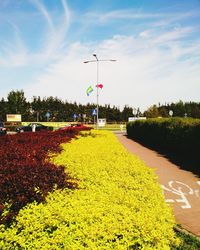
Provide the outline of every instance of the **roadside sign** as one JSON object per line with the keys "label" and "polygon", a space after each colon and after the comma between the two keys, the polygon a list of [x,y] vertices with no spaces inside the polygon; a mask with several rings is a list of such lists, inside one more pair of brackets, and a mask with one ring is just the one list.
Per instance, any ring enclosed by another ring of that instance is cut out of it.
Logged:
{"label": "roadside sign", "polygon": [[97,113],[96,109],[92,109],[92,115],[95,116],[97,115]]}
{"label": "roadside sign", "polygon": [[21,114],[7,114],[6,117],[7,122],[21,122],[22,120]]}
{"label": "roadside sign", "polygon": [[145,120],[147,118],[145,117],[128,117],[128,122],[139,120]]}
{"label": "roadside sign", "polygon": [[173,114],[173,111],[171,110],[170,109],[169,114],[172,118]]}
{"label": "roadside sign", "polygon": [[45,115],[46,118],[49,118],[51,116],[50,112],[47,112]]}
{"label": "roadside sign", "polygon": [[77,118],[77,114],[73,114],[73,119],[75,120]]}
{"label": "roadside sign", "polygon": [[98,126],[100,127],[104,127],[106,124],[106,118],[101,118],[99,119],[98,120]]}

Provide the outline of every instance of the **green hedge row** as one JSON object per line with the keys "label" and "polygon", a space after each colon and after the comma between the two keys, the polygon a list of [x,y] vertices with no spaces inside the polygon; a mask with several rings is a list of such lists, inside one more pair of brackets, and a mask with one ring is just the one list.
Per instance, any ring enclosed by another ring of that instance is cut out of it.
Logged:
{"label": "green hedge row", "polygon": [[[160,119],[155,119],[139,120],[132,122],[127,123],[127,131],[128,137],[134,139],[143,143],[148,146],[160,149],[165,152],[169,152],[174,153],[178,155],[187,156],[194,160],[194,159],[198,160],[199,156],[200,142],[200,119],[184,118],[164,118]],[[196,170],[199,172],[199,169]]]}
{"label": "green hedge row", "polygon": [[[23,126],[21,125],[5,125],[7,131],[15,131],[17,127]],[[51,131],[55,130],[54,129],[52,126],[48,126],[48,130]]]}

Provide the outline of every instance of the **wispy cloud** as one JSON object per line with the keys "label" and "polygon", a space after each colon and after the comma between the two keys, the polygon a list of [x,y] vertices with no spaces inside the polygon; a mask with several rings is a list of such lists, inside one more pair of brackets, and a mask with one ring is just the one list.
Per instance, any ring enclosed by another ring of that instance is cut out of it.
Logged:
{"label": "wispy cloud", "polygon": [[48,23],[49,27],[52,33],[53,31],[54,33],[54,26],[50,15],[44,5],[38,0],[29,0],[40,12]]}
{"label": "wispy cloud", "polygon": [[161,13],[157,14],[153,13],[138,13],[137,11],[133,10],[114,10],[116,11],[112,11],[105,13],[97,13],[99,12],[93,13],[88,13],[87,12],[86,17],[94,19],[96,19],[99,21],[107,21],[115,19],[140,19],[157,18],[164,16],[162,15],[166,16],[166,14]]}
{"label": "wispy cloud", "polygon": [[[157,38],[156,34],[151,34],[151,39],[142,43],[141,37],[121,36],[116,36],[98,43],[90,43],[90,45],[77,43],[70,47],[67,54],[59,62],[53,65],[33,83],[27,88],[25,92],[37,95],[46,96],[46,91],[48,88],[48,94],[70,101],[76,100],[81,103],[95,102],[95,95],[89,99],[84,93],[88,85],[95,85],[96,79],[96,65],[91,63],[86,65],[82,61],[91,58],[93,51],[97,52],[100,58],[110,58],[117,59],[117,63],[100,63],[100,80],[104,85],[104,89],[100,94],[100,103],[104,103],[117,105],[121,107],[126,103],[136,107],[141,107],[143,110],[151,104],[166,101],[168,102],[181,100],[198,100],[198,94],[200,90],[198,83],[198,77],[200,69],[200,64],[195,61],[185,59],[180,62],[179,58],[186,55],[189,59],[199,44],[193,43],[185,47],[178,43],[176,43],[163,50],[162,47],[153,45],[152,38],[155,42]],[[175,38],[182,37],[175,34],[167,36],[170,39],[160,39],[160,41],[167,43]],[[176,93],[174,98],[172,92]]]}
{"label": "wispy cloud", "polygon": [[173,30],[160,35],[159,37],[154,40],[154,43],[157,44],[161,44],[171,41],[177,40],[184,37],[189,36],[187,35],[193,32],[194,32],[194,28],[192,27],[184,27],[182,28],[177,28]]}
{"label": "wispy cloud", "polygon": [[152,22],[152,26],[157,27],[162,27],[169,26],[171,24],[178,22],[182,20],[187,20],[189,18],[196,18],[200,17],[200,11],[196,10],[192,10],[194,11],[189,11],[184,13],[180,12],[170,14],[166,17],[167,16],[163,16],[161,19],[154,21],[156,22]]}
{"label": "wispy cloud", "polygon": [[164,16],[167,16],[167,14],[163,13],[139,13],[138,11],[134,10],[130,10],[124,9],[126,10],[118,10],[107,12],[101,13],[103,12],[90,12],[85,14],[85,18],[88,20],[92,20],[96,22],[106,22],[114,20],[120,20],[146,19],[152,18],[155,19],[160,18]]}
{"label": "wispy cloud", "polygon": [[70,21],[70,11],[68,6],[65,0],[61,0],[64,10],[65,15],[64,16],[65,21],[64,22],[64,26],[65,26],[69,27]]}
{"label": "wispy cloud", "polygon": [[[104,85],[104,89],[100,94],[100,104],[108,103],[122,106],[126,103],[133,106],[139,106],[144,108],[155,102],[183,100],[191,99],[196,100],[200,91],[199,81],[200,63],[200,46],[199,27],[191,22],[186,23],[180,21],[198,16],[198,11],[182,12],[161,12],[155,13],[146,10],[126,9],[103,12],[94,10],[87,13],[81,13],[77,16],[77,12],[73,12],[74,19],[71,18],[71,13],[66,0],[56,1],[57,8],[53,11],[48,8],[46,1],[28,0],[34,8],[43,28],[38,37],[41,42],[35,50],[31,50],[30,46],[25,41],[25,31],[23,23],[19,23],[10,22],[14,38],[0,44],[0,65],[7,67],[8,72],[17,72],[21,69],[24,82],[23,88],[28,98],[34,95],[47,96],[52,95],[64,99],[84,103],[97,101],[94,94],[89,100],[85,93],[87,86],[96,84],[96,63],[84,64],[83,61],[92,59],[92,53],[97,53],[100,59],[117,59],[116,63],[105,62],[100,64],[99,79]],[[78,39],[72,40],[68,33],[70,28],[72,36]],[[30,76],[29,69],[33,71],[33,77]],[[109,32],[104,34],[104,27]],[[101,24],[102,30],[97,30]],[[97,36],[102,32],[102,38]],[[31,15],[30,19],[35,20]]]}
{"label": "wispy cloud", "polygon": [[111,21],[122,20],[146,20],[151,19],[153,23],[154,26],[161,26],[170,24],[170,23],[193,17],[199,17],[200,15],[200,11],[196,10],[185,12],[185,13],[173,11],[171,12],[145,12],[139,11],[136,9],[120,9],[122,10],[117,10],[106,12],[94,12],[94,11],[86,13],[84,16],[85,19],[89,21],[104,23]]}
{"label": "wispy cloud", "polygon": [[45,61],[58,58],[58,53],[61,48],[62,48],[66,34],[68,30],[70,22],[70,13],[69,9],[65,0],[61,0],[61,1],[63,8],[63,19],[55,26],[51,17],[51,16],[47,10],[44,5],[43,5],[37,0],[30,0],[31,2],[35,4],[35,5],[47,21],[48,25],[49,25],[50,33],[47,33],[46,38],[45,47],[41,48],[41,51],[38,55],[37,53],[35,58],[40,60]]}
{"label": "wispy cloud", "polygon": [[[0,64],[3,66],[16,67],[32,65],[34,64],[43,65],[52,61],[56,60],[61,57],[63,52],[62,50],[65,44],[65,39],[69,28],[70,20],[70,12],[67,4],[65,0],[60,0],[61,5],[63,8],[63,13],[60,14],[62,18],[59,23],[55,23],[50,13],[44,5],[40,1],[36,0],[29,0],[32,5],[35,6],[39,14],[43,17],[44,21],[46,21],[47,25],[47,29],[41,35],[43,42],[41,46],[34,52],[27,50],[26,44],[21,35],[23,32],[23,26],[19,27],[12,22],[8,20],[13,31],[14,35],[14,40],[5,43],[1,45],[0,51],[2,51],[3,55],[3,60],[0,53]],[[40,29],[40,27],[37,28]]]}
{"label": "wispy cloud", "polygon": [[4,42],[3,44],[2,52],[4,55],[3,59],[0,64],[3,66],[8,67],[17,67],[22,66],[26,64],[28,60],[28,52],[26,47],[21,37],[20,31],[18,27],[13,23],[12,22],[8,22],[13,31],[14,37],[14,43],[12,42]]}

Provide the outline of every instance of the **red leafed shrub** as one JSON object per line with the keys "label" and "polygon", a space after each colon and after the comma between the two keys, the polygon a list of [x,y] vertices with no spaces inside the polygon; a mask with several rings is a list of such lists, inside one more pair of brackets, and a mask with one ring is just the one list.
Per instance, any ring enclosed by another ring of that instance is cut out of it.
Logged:
{"label": "red leafed shrub", "polygon": [[0,137],[0,194],[0,223],[9,224],[13,219],[20,209],[28,203],[34,201],[40,202],[45,200],[45,196],[55,187],[60,188],[66,187],[71,188],[76,188],[70,181],[70,177],[65,172],[62,166],[56,166],[48,161],[48,155],[50,152],[57,153],[61,151],[60,144],[68,141],[77,134],[77,129],[72,129],[69,131],[42,132],[28,133],[30,132],[13,135],[8,135]]}
{"label": "red leafed shrub", "polygon": [[91,127],[86,126],[83,124],[71,124],[70,126],[66,126],[59,129],[59,130],[64,131],[68,132],[66,133],[72,133],[70,132],[74,133],[74,131],[78,132],[79,131],[83,131],[90,130],[93,128]]}

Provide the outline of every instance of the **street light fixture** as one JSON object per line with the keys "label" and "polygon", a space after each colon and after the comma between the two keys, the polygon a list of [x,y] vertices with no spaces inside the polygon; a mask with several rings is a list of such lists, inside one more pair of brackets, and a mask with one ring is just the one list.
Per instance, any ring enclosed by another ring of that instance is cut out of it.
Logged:
{"label": "street light fixture", "polygon": [[105,61],[116,62],[116,60],[112,59],[107,59],[99,60],[96,54],[93,54],[93,56],[97,59],[95,60],[84,61],[84,63],[96,62],[97,66],[97,78],[96,82],[97,81],[96,85],[97,91],[97,97],[96,95],[97,101],[97,130],[98,128],[99,109],[99,92],[98,88],[99,80],[99,62]]}

